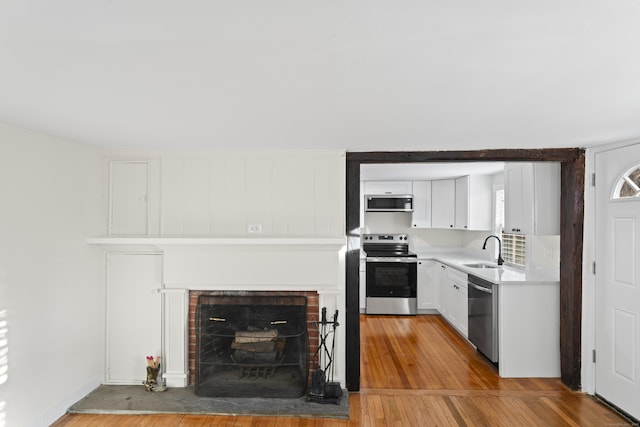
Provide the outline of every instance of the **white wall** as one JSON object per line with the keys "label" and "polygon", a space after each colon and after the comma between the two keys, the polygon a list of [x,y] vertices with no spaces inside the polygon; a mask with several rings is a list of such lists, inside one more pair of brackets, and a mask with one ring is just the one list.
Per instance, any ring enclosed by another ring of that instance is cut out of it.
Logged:
{"label": "white wall", "polygon": [[8,426],[46,426],[63,414],[67,407],[100,383],[104,368],[104,309],[101,252],[85,243],[87,236],[99,232],[102,164],[98,151],[92,148],[0,124],[0,312],[6,311],[8,346],[8,378],[0,387],[0,425],[3,419]]}

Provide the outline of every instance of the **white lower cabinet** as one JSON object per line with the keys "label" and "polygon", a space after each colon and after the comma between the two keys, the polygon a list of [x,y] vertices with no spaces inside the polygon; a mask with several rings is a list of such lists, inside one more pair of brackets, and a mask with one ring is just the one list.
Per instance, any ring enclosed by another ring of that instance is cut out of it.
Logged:
{"label": "white lower cabinet", "polygon": [[500,285],[498,306],[499,318],[499,376],[504,377],[549,377],[556,378],[561,376],[560,353],[560,299],[559,282],[523,282],[516,285]]}
{"label": "white lower cabinet", "polygon": [[417,310],[431,310],[438,309],[440,304],[439,300],[440,292],[440,264],[434,260],[422,259],[418,259],[417,276]]}
{"label": "white lower cabinet", "polygon": [[158,291],[162,286],[162,255],[147,253],[112,253],[107,255],[107,290],[106,294],[107,330],[107,349],[105,382],[109,384],[141,384],[146,378],[146,356],[161,356],[161,328],[162,322],[161,295]]}
{"label": "white lower cabinet", "polygon": [[447,279],[447,266],[439,262],[438,261],[439,275],[440,300],[439,311],[444,318],[448,320],[449,318],[448,310],[447,293],[447,285],[446,287]]}
{"label": "white lower cabinet", "polygon": [[447,321],[453,326],[466,338],[468,337],[468,297],[467,274],[453,268],[440,264],[441,274],[441,302],[440,311]]}

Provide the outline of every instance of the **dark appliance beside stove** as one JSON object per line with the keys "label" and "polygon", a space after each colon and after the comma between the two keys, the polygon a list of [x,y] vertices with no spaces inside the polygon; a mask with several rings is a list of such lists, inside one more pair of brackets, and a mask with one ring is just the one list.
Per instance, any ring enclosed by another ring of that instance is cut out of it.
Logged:
{"label": "dark appliance beside stove", "polygon": [[408,235],[404,234],[365,234],[363,238],[363,249],[366,254],[366,314],[416,315],[417,274],[417,255],[409,252]]}

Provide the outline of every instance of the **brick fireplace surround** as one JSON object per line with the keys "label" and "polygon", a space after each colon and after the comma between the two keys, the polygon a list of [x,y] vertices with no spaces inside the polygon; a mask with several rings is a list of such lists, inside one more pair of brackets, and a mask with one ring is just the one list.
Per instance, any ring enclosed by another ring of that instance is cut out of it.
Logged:
{"label": "brick fireplace surround", "polygon": [[196,312],[197,300],[200,295],[222,296],[286,296],[290,295],[303,296],[307,298],[307,327],[309,342],[309,376],[307,386],[310,386],[310,381],[314,365],[312,359],[315,351],[319,343],[318,319],[319,307],[319,294],[315,291],[276,291],[272,292],[262,291],[189,291],[188,328],[188,372],[189,384],[193,385],[195,381],[196,334]]}

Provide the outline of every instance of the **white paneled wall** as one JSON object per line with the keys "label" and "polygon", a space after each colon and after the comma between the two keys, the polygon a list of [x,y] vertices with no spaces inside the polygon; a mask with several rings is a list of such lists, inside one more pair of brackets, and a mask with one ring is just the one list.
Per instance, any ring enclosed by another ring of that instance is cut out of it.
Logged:
{"label": "white paneled wall", "polygon": [[[154,194],[159,194],[159,209],[149,208],[147,221],[140,217],[140,200],[146,200],[127,186],[129,176],[109,174],[111,189],[122,188],[124,195],[110,194],[110,217],[119,219],[118,228],[128,233],[115,233],[97,243],[108,245],[114,253],[129,246],[129,253],[151,245],[162,254],[165,378],[171,387],[187,386],[187,350],[188,345],[186,303],[187,289],[212,290],[316,290],[321,296],[321,302],[331,310],[345,311],[344,259],[346,163],[344,151],[287,152],[208,153],[204,154],[167,153],[151,156],[143,154],[125,158],[120,154],[108,159],[113,162],[148,165],[147,187],[151,208]],[[336,365],[337,380],[344,381],[345,338],[342,331],[337,339],[338,351]],[[126,224],[126,218],[134,218],[137,224]],[[114,187],[113,182],[118,178],[122,185]],[[136,225],[159,224],[157,228]],[[139,230],[139,235],[133,234],[129,230]]]}
{"label": "white paneled wall", "polygon": [[[304,152],[264,152],[169,155],[162,156],[160,162],[161,236],[236,235],[335,236],[344,235],[345,197],[345,154],[341,151]],[[256,231],[249,232],[250,226]]]}

